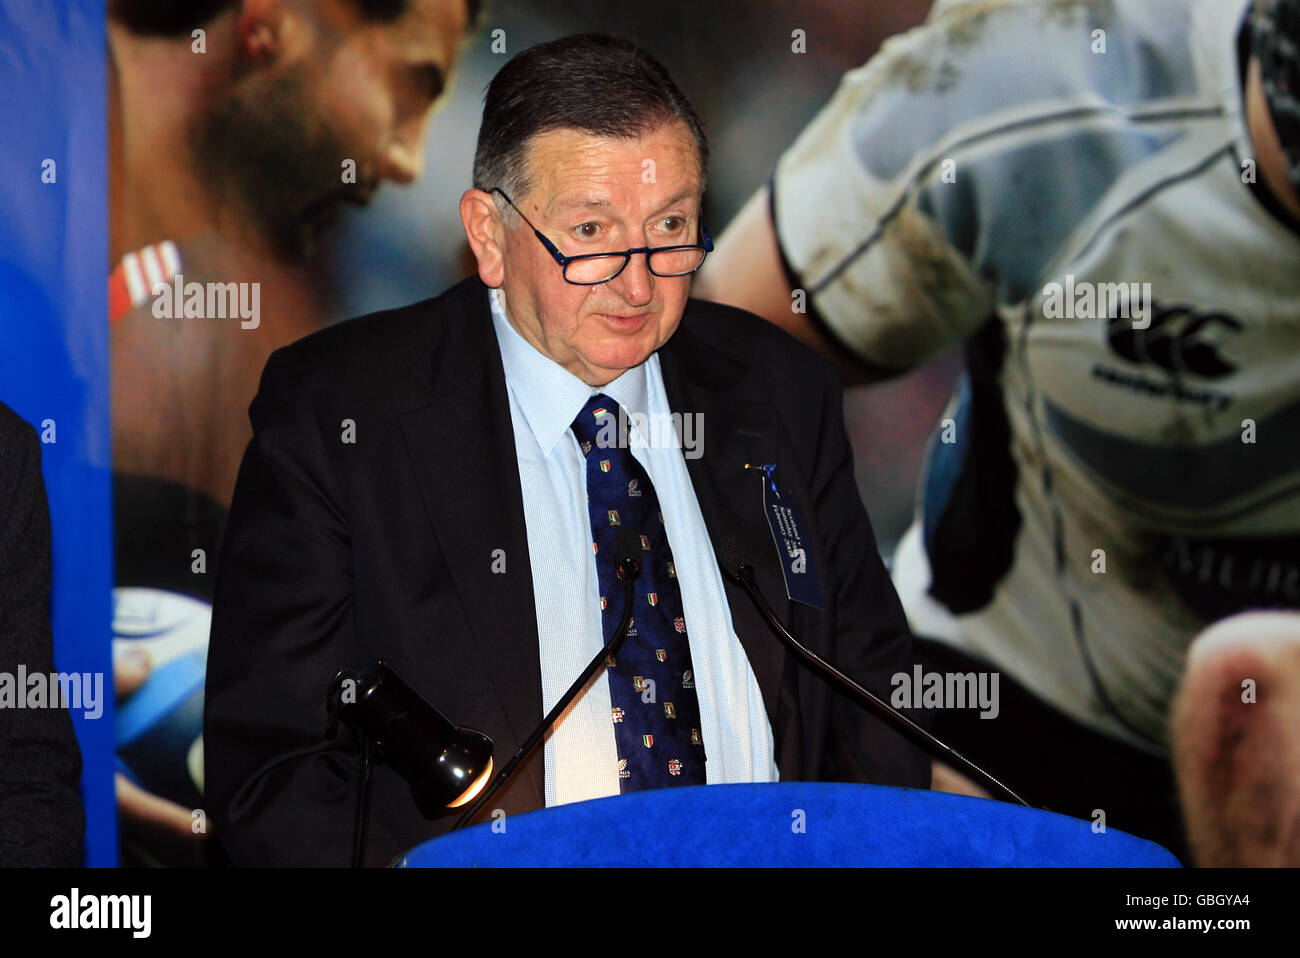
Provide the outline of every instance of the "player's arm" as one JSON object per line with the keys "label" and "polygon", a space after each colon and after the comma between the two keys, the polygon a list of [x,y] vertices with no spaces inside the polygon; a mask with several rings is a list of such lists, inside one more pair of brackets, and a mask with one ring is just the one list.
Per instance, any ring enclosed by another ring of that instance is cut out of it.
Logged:
{"label": "player's arm", "polygon": [[846,386],[875,382],[904,371],[888,369],[863,362],[834,337],[816,315],[806,310],[806,299],[800,303],[781,255],[771,215],[769,189],[765,187],[754,194],[727,228],[698,276],[692,291],[693,296],[742,308],[767,320],[810,347],[830,363]]}
{"label": "player's arm", "polygon": [[768,185],[757,192],[722,234],[699,276],[695,295],[748,309],[796,336],[830,361],[845,384],[874,381],[909,370],[959,343],[987,319],[994,304],[994,284],[987,264],[976,260],[995,243],[985,205],[998,199],[973,187],[958,133],[972,117],[956,115],[947,98],[931,96],[904,81],[917,62],[943,61],[959,16],[956,11],[936,24],[893,39],[866,65],[845,75],[834,95],[781,157]]}
{"label": "player's arm", "polygon": [[833,368],[843,385],[850,386],[877,383],[907,372],[912,366],[892,366],[868,361],[836,335],[824,320],[782,254],[773,218],[771,189],[764,185],[749,199],[723,233],[694,284],[691,295],[744,309],[776,325],[819,354]]}

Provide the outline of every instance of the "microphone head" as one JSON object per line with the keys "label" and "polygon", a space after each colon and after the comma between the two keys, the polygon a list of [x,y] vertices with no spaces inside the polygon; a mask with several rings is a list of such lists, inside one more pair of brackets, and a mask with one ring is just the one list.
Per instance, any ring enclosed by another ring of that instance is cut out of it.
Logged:
{"label": "microphone head", "polygon": [[386,662],[376,658],[359,667],[347,667],[337,674],[327,694],[331,725],[341,723],[374,741],[380,757],[408,782],[416,804],[427,818],[444,808],[462,803],[485,784],[491,770],[493,743],[484,733],[454,725]]}
{"label": "microphone head", "polygon": [[639,573],[642,551],[640,534],[632,528],[625,526],[620,528],[616,536],[614,546],[614,555],[615,567],[620,570],[630,565],[635,567],[634,575]]}

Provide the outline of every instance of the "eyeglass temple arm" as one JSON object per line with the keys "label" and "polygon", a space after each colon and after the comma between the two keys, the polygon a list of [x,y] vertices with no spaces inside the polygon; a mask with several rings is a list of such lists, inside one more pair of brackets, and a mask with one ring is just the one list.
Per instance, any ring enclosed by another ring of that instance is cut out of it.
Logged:
{"label": "eyeglass temple arm", "polygon": [[534,228],[534,233],[559,265],[564,266],[569,262],[570,258],[561,253],[555,245],[539,230]]}

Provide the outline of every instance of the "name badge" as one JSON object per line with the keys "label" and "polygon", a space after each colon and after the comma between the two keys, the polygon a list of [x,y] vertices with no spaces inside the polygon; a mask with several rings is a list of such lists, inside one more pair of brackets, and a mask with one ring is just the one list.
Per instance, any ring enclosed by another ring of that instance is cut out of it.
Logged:
{"label": "name badge", "polygon": [[781,567],[788,597],[793,600],[816,609],[822,609],[820,583],[812,550],[806,532],[806,527],[791,494],[782,495],[773,478],[776,465],[755,465],[745,464],[745,468],[761,471],[764,475],[763,488],[763,506]]}

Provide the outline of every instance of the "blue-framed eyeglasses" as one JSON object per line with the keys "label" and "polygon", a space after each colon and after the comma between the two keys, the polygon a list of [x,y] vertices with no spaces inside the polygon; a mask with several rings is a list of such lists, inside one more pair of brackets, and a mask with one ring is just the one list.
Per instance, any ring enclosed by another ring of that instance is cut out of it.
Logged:
{"label": "blue-framed eyeglasses", "polygon": [[645,253],[649,271],[656,276],[669,277],[689,275],[701,267],[707,254],[713,251],[714,245],[703,219],[700,225],[701,242],[697,244],[638,248],[617,252],[587,254],[568,256],[562,253],[523,213],[502,189],[495,187],[488,191],[498,193],[524,220],[562,269],[564,280],[575,285],[597,285],[614,279],[626,268],[633,255]]}

